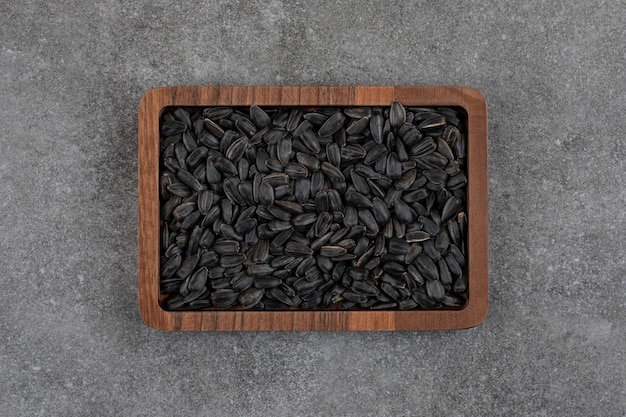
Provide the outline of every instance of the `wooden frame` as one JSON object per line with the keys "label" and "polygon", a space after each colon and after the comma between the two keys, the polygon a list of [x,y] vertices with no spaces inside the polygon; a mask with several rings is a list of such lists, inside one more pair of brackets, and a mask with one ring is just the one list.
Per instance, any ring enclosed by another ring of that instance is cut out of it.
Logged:
{"label": "wooden frame", "polygon": [[[138,183],[139,213],[138,268],[139,282],[139,303],[142,317],[147,325],[157,329],[183,331],[338,330],[427,330],[468,328],[480,324],[485,318],[488,308],[488,193],[487,170],[487,104],[481,93],[475,89],[462,87],[376,87],[364,86],[342,87],[280,87],[276,86],[234,87],[215,87],[167,87],[150,90],[142,98],[139,109]],[[461,310],[365,311],[166,311],[159,306],[159,118],[163,108],[171,106],[247,106],[254,104],[265,106],[346,106],[375,105],[388,106],[393,101],[399,101],[407,106],[461,106],[468,114],[467,151],[468,189],[468,228],[467,267],[469,295],[468,303]]]}

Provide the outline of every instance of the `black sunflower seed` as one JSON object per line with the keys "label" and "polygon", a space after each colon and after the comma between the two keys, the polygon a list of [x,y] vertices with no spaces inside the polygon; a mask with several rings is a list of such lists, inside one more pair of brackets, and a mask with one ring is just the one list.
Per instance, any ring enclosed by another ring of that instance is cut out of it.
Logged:
{"label": "black sunflower seed", "polygon": [[304,144],[311,152],[316,153],[320,152],[321,146],[318,138],[316,134],[310,129],[306,129],[301,136],[302,141]]}
{"label": "black sunflower seed", "polygon": [[406,114],[404,106],[396,101],[392,103],[389,113],[389,119],[391,126],[398,127],[405,123],[406,119]]}
{"label": "black sunflower seed", "polygon": [[355,207],[360,208],[373,208],[373,201],[368,198],[362,194],[358,192],[350,190],[346,193],[345,197],[346,203]]}
{"label": "black sunflower seed", "polygon": [[274,190],[269,182],[262,182],[259,187],[259,202],[264,205],[269,206],[273,205],[275,200],[274,199]]}
{"label": "black sunflower seed", "polygon": [[332,258],[346,254],[347,252],[346,248],[338,245],[334,246],[322,246],[320,249],[320,254],[325,257]]}
{"label": "black sunflower seed", "polygon": [[190,172],[180,169],[176,173],[177,178],[183,183],[193,190],[198,192],[203,190],[205,187],[199,182],[197,178],[193,176]]}
{"label": "black sunflower seed", "polygon": [[309,174],[307,169],[303,164],[293,162],[288,164],[285,168],[285,173],[292,179],[298,179],[307,178]]}
{"label": "black sunflower seed", "polygon": [[369,117],[366,116],[359,119],[356,119],[349,123],[345,130],[347,135],[356,135],[362,133],[369,125]]}
{"label": "black sunflower seed", "polygon": [[230,268],[242,265],[247,258],[244,254],[236,254],[232,255],[224,255],[220,257],[220,263],[219,261],[220,266],[224,267],[225,268]]}
{"label": "black sunflower seed", "polygon": [[161,268],[161,276],[165,279],[173,277],[176,272],[180,267],[182,262],[182,258],[180,254],[176,254],[167,261]]}
{"label": "black sunflower seed", "polygon": [[232,142],[232,143],[228,148],[225,153],[225,157],[231,161],[237,161],[242,158],[248,145],[249,141],[248,137],[242,136],[236,140]]}
{"label": "black sunflower seed", "polygon": [[343,125],[345,121],[345,117],[342,112],[338,111],[332,115],[323,123],[318,132],[320,136],[327,136],[331,135],[340,129]]}
{"label": "black sunflower seed", "polygon": [[429,280],[438,280],[439,276],[437,268],[435,264],[430,257],[424,254],[417,256],[416,265],[418,270],[422,276]]}
{"label": "black sunflower seed", "polygon": [[301,204],[305,204],[309,200],[311,191],[311,181],[308,179],[296,179],[295,182],[295,196],[297,201]]}
{"label": "black sunflower seed", "polygon": [[321,169],[328,178],[332,181],[342,182],[346,180],[342,172],[335,166],[325,161],[321,163]]}
{"label": "black sunflower seed", "polygon": [[379,113],[374,113],[370,119],[370,123],[369,124],[370,130],[372,137],[377,144],[382,144],[383,140],[383,133],[384,121],[383,116]]}
{"label": "black sunflower seed", "polygon": [[217,289],[210,294],[211,302],[217,307],[225,309],[230,307],[234,305],[237,301],[239,297],[239,293],[237,291],[230,289]]}
{"label": "black sunflower seed", "polygon": [[250,117],[253,122],[258,128],[262,128],[267,126],[271,123],[271,119],[266,112],[256,105],[252,105],[250,108]]}
{"label": "black sunflower seed", "polygon": [[313,254],[313,250],[305,244],[299,242],[291,241],[286,242],[285,253],[290,254],[296,256],[310,256]]}
{"label": "black sunflower seed", "polygon": [[238,173],[237,168],[232,161],[222,156],[218,156],[214,161],[215,166],[221,173],[232,176],[236,176]]}
{"label": "black sunflower seed", "polygon": [[363,161],[364,164],[369,165],[373,164],[377,161],[382,158],[386,158],[388,151],[387,147],[382,143],[375,146],[368,151]]}
{"label": "black sunflower seed", "polygon": [[337,143],[329,143],[326,147],[326,155],[329,162],[336,167],[340,167],[342,155],[342,153]]}
{"label": "black sunflower seed", "polygon": [[416,230],[414,231],[406,232],[405,237],[406,241],[409,243],[417,243],[425,241],[430,239],[431,237],[427,232],[420,230]]}
{"label": "black sunflower seed", "polygon": [[292,150],[292,142],[291,137],[287,136],[282,138],[278,141],[276,149],[277,153],[277,157],[283,167],[287,166],[291,158]]}
{"label": "black sunflower seed", "polygon": [[188,197],[192,195],[192,190],[186,185],[182,183],[177,182],[166,186],[167,191],[169,191],[172,195],[185,198],[186,197]]}

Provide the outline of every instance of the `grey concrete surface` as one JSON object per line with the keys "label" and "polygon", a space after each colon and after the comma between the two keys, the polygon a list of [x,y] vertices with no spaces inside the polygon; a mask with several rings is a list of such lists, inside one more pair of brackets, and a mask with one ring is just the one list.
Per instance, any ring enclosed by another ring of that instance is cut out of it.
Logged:
{"label": "grey concrete surface", "polygon": [[[329,416],[626,416],[626,243],[626,57],[625,2],[581,1],[558,2],[290,1],[285,0],[201,2],[135,1],[6,1],[0,7],[0,416]],[[231,84],[464,85],[481,89],[489,102],[490,312],[484,324],[471,330],[453,332],[172,334],[149,329],[141,322],[137,301],[137,109],[141,95],[150,88],[171,85],[227,85]]]}

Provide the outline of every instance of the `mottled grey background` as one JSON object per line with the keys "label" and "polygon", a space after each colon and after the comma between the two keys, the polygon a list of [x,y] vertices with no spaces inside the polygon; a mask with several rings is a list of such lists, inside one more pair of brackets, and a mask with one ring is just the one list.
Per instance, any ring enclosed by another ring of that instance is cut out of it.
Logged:
{"label": "mottled grey background", "polygon": [[[580,1],[544,2],[279,1],[177,2],[159,1],[7,1],[0,5],[0,416],[110,416],[276,415],[409,416],[626,416],[626,322],[625,318],[626,244],[626,115],[625,2]],[[481,89],[489,102],[490,311],[485,323],[475,329],[449,332],[172,334],[148,329],[140,320],[137,299],[137,109],[142,93],[153,87],[173,85],[233,85],[464,85]]]}

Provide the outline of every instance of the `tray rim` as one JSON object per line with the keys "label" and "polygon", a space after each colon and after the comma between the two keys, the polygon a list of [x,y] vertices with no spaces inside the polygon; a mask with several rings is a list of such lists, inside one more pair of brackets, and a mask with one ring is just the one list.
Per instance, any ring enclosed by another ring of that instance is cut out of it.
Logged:
{"label": "tray rim", "polygon": [[[441,330],[471,328],[483,322],[488,312],[488,262],[487,103],[481,92],[473,88],[450,86],[175,86],[154,88],[144,93],[139,106],[138,147],[138,292],[141,317],[149,327],[170,331],[245,331],[270,330],[274,331],[305,330],[329,331],[344,330],[390,331],[397,330]],[[468,238],[468,272],[469,292],[468,303],[461,310],[363,311],[215,311],[166,311],[159,304],[159,197],[158,192],[159,118],[163,109],[170,106],[248,106],[252,104],[268,106],[328,106],[389,105],[394,99],[408,106],[461,106],[468,114],[467,148],[468,190]]]}

